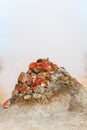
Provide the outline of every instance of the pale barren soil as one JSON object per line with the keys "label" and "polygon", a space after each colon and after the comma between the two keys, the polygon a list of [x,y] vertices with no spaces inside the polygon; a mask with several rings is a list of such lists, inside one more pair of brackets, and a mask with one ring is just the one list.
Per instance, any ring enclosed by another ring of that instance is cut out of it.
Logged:
{"label": "pale barren soil", "polygon": [[8,109],[2,110],[4,109],[0,108],[0,130],[50,130],[48,129],[53,130],[87,130],[87,91],[81,90],[81,91],[80,95],[77,95],[78,100],[82,103],[81,104],[80,107],[78,103],[78,105],[74,103],[72,99],[72,101],[74,105],[73,108],[73,110],[69,110],[71,102],[69,94],[61,95],[57,98],[49,105],[42,105],[44,106],[39,105],[39,104],[32,107],[25,106],[18,106],[16,105],[12,106]]}
{"label": "pale barren soil", "polygon": [[87,87],[86,80],[85,79],[85,83],[81,83],[85,85],[86,86],[82,88],[78,94],[76,92],[75,96],[78,101],[78,102],[72,98],[71,97],[70,93],[62,94],[64,95],[60,94],[57,98],[54,98],[52,103],[51,104],[41,105],[37,104],[37,105],[31,107],[29,106],[22,106],[14,105],[4,110],[0,105],[0,130],[87,130],[87,90],[86,85]]}

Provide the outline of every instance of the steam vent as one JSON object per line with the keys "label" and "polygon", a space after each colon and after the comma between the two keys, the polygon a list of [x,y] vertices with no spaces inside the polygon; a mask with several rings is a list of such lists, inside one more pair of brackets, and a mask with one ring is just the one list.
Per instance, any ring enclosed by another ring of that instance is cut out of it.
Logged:
{"label": "steam vent", "polygon": [[47,58],[48,59],[39,59],[36,61],[29,64],[27,72],[21,72],[17,80],[17,83],[13,89],[11,98],[6,101],[3,105],[3,108],[1,108],[0,117],[0,125],[2,129],[0,129],[1,130],[49,130],[47,129],[54,130],[80,130],[86,130],[87,128],[87,92],[86,88],[82,85],[73,77],[68,73],[64,67],[60,67],[58,66]]}

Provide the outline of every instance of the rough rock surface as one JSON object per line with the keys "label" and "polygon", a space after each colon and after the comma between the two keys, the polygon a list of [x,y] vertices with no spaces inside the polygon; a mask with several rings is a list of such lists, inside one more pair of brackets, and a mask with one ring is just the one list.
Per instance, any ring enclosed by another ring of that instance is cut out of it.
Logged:
{"label": "rough rock surface", "polygon": [[[30,64],[27,74],[31,73],[32,75],[31,69],[31,67],[33,72],[34,72],[33,76],[30,75],[25,76],[27,75],[23,72],[21,77],[19,74],[18,82],[18,86],[14,89],[12,93],[12,97],[4,103],[3,107],[8,109],[2,109],[4,108],[0,107],[0,130],[49,130],[47,129],[54,130],[86,130],[87,128],[87,92],[86,88],[82,85],[65,70],[64,68],[58,67],[51,62],[48,61],[48,59],[44,61],[46,61],[46,66],[41,66],[43,61],[41,58],[37,63],[41,63],[39,67],[39,69],[37,69],[36,64],[34,61],[33,68],[32,67],[32,64]],[[27,80],[30,82],[27,82],[32,84],[28,84],[30,86],[24,87]],[[43,72],[44,68],[45,67],[45,71],[47,75],[43,76],[44,70]],[[41,79],[37,83],[38,79],[37,75],[39,75]],[[22,81],[22,87],[20,87],[19,82],[20,84],[19,80]],[[52,68],[47,65],[50,65],[49,62],[54,67]],[[42,81],[47,81],[45,86]],[[31,79],[33,77],[33,83],[32,81],[28,79]],[[29,89],[25,88],[29,87]],[[27,90],[29,90],[28,92],[27,94]],[[40,67],[43,67],[43,69],[41,68]]]}

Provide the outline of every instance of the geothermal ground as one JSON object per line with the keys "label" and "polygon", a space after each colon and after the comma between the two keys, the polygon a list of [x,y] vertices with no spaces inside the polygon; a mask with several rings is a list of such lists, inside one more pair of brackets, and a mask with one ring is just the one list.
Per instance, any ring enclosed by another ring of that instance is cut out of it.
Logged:
{"label": "geothermal ground", "polygon": [[26,73],[22,72],[19,76],[18,78],[18,82],[12,92],[12,96],[8,101],[4,103],[3,108],[1,105],[0,108],[0,130],[49,130],[47,129],[54,130],[87,130],[87,89],[85,84],[85,87],[81,84],[66,71],[63,67],[58,67],[47,59],[45,60],[41,59],[37,61],[39,62],[34,62],[30,64],[29,69]]}
{"label": "geothermal ground", "polygon": [[87,93],[86,91],[82,93],[84,94],[78,95],[82,97],[80,98],[84,98],[84,100],[82,99],[82,101],[85,107],[84,108],[80,106],[80,107],[77,105],[78,108],[74,108],[76,109],[71,111],[68,109],[70,105],[70,96],[69,94],[61,95],[57,98],[49,105],[42,105],[44,106],[38,105],[40,104],[31,107],[25,106],[26,107],[22,106],[14,105],[9,108],[4,110],[1,107],[0,110],[0,130],[49,130],[47,129],[54,130],[86,130],[87,128]]}

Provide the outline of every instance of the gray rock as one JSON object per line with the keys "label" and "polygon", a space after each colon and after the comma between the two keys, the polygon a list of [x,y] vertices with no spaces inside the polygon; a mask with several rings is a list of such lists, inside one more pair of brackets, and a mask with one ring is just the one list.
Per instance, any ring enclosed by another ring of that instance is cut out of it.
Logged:
{"label": "gray rock", "polygon": [[61,68],[60,68],[58,69],[58,73],[61,73],[66,76],[71,76],[65,69]]}
{"label": "gray rock", "polygon": [[31,98],[31,96],[29,95],[25,95],[24,98],[24,100],[30,100]]}
{"label": "gray rock", "polygon": [[42,93],[41,94],[45,92],[45,88],[42,86],[38,85],[35,89],[34,92],[38,93]]}
{"label": "gray rock", "polygon": [[33,93],[33,98],[38,99],[43,95],[37,93]]}
{"label": "gray rock", "polygon": [[18,81],[25,82],[30,78],[30,75],[24,72],[21,72],[21,73],[18,78]]}

